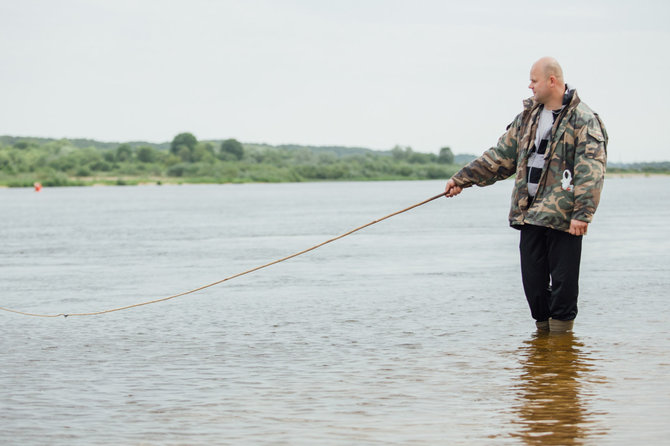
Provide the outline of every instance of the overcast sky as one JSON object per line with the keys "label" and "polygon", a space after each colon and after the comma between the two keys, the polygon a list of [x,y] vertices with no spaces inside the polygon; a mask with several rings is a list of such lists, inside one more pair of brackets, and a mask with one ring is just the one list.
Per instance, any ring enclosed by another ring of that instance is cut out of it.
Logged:
{"label": "overcast sky", "polygon": [[602,116],[610,135],[609,160],[617,162],[670,160],[668,137],[661,131],[670,121],[670,80],[670,2],[647,0],[625,1],[566,1],[326,0],[0,0],[0,135],[89,138],[105,141],[169,141],[179,132],[190,131],[199,139],[235,138],[241,141],[274,144],[344,145],[386,150],[397,144],[432,153],[447,145],[456,153],[478,153],[494,145],[527,96],[530,65],[541,56],[553,55],[561,62],[568,82],[578,88],[581,99]]}

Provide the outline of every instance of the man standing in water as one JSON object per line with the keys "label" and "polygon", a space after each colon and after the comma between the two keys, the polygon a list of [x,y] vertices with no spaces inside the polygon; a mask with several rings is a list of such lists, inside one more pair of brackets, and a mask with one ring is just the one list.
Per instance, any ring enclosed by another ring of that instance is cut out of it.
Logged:
{"label": "man standing in water", "polygon": [[445,195],[451,198],[472,185],[485,186],[516,174],[509,219],[511,226],[520,230],[520,246],[522,281],[526,297],[538,330],[557,332],[571,331],[577,313],[578,283],[582,241],[599,203],[606,165],[607,132],[599,116],[580,100],[575,90],[565,83],[561,67],[555,59],[545,56],[531,67],[529,88],[533,91],[533,97],[524,101],[524,109],[507,128],[494,147],[456,173],[446,184]]}

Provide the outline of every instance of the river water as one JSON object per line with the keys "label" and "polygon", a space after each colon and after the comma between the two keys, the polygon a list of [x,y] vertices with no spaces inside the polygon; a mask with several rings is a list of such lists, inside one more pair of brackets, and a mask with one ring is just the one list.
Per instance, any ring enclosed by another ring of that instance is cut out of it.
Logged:
{"label": "river water", "polygon": [[[667,444],[670,440],[670,318],[668,308],[670,281],[670,177],[608,178],[598,214],[584,241],[579,314],[573,335],[537,335],[521,290],[518,256],[518,232],[506,226],[511,182],[467,190],[454,199],[440,199],[294,259],[202,291],[164,302],[98,316],[37,318],[0,311],[0,443],[22,445],[242,445],[490,445]],[[443,181],[57,188],[36,193],[27,189],[0,189],[0,306],[33,313],[92,312],[159,298],[198,287],[301,250],[441,192]]]}

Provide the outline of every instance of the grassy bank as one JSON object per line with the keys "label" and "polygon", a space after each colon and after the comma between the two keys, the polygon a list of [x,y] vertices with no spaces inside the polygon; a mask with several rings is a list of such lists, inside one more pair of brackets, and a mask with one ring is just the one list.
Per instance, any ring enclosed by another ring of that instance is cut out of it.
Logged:
{"label": "grassy bank", "polygon": [[85,140],[90,146],[79,147],[69,140],[8,139],[0,140],[0,185],[11,187],[31,187],[36,181],[47,187],[68,186],[154,184],[280,182],[433,179],[447,178],[459,169],[449,148],[443,148],[440,155],[414,152],[410,147],[399,147],[383,152],[360,148],[334,147],[274,146],[258,144],[242,144],[234,140],[198,142],[191,134],[179,134],[171,146],[123,143],[111,149],[108,142],[97,146],[94,141]]}

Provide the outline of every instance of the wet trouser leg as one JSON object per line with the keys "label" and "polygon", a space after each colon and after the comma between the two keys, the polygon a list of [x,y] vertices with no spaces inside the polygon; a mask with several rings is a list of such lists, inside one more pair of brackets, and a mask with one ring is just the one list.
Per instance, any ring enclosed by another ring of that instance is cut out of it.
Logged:
{"label": "wet trouser leg", "polygon": [[527,300],[530,307],[532,317],[538,321],[544,321],[550,318],[562,320],[573,320],[577,314],[578,284],[581,253],[582,237],[570,235],[569,233],[532,225],[524,225],[521,230],[520,245],[522,280]]}

